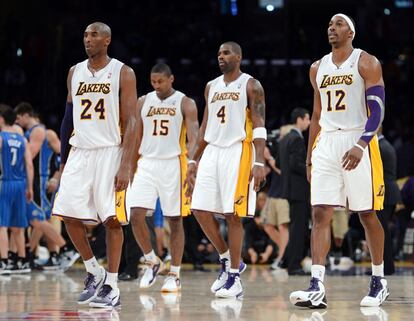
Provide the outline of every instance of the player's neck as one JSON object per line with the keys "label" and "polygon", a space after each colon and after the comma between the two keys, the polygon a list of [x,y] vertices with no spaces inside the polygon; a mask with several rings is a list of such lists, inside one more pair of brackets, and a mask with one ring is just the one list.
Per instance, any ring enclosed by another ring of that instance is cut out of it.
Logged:
{"label": "player's neck", "polygon": [[14,128],[12,127],[14,126],[5,125],[1,127],[1,131],[4,132],[16,132]]}
{"label": "player's neck", "polygon": [[175,89],[173,88],[171,88],[168,92],[162,95],[160,95],[157,93],[156,92],[157,97],[161,100],[165,100],[166,99],[175,93]]}
{"label": "player's neck", "polygon": [[337,47],[339,48],[332,47],[332,61],[336,66],[340,65],[347,60],[352,53],[354,49],[351,44],[341,47]]}
{"label": "player's neck", "polygon": [[239,78],[242,73],[239,68],[235,70],[231,71],[227,73],[223,73],[224,77],[223,79],[226,84],[227,85],[232,82]]}
{"label": "player's neck", "polygon": [[89,57],[88,62],[88,69],[93,73],[97,72],[102,69],[106,67],[111,60],[111,58],[106,55],[108,54],[103,54],[105,55],[98,55],[91,57]]}
{"label": "player's neck", "polygon": [[34,119],[29,119],[28,124],[28,128],[31,128],[36,125],[40,123]]}

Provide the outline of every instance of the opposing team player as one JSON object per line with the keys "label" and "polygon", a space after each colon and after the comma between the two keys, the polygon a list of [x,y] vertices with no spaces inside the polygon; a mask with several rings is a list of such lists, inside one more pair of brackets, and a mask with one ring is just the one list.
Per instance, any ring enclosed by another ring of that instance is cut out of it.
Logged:
{"label": "opposing team player", "polygon": [[189,148],[193,148],[195,144],[198,130],[197,108],[194,101],[181,92],[173,88],[174,77],[169,66],[161,62],[151,69],[151,84],[154,90],[138,100],[138,131],[137,136],[140,158],[138,162],[138,169],[128,194],[128,203],[131,208],[131,222],[135,237],[143,252],[147,264],[147,268],[140,282],[140,288],[147,288],[154,284],[162,263],[153,250],[148,229],[145,220],[146,212],[150,209],[155,209],[156,202],[159,197],[163,215],[167,218],[171,231],[170,241],[171,259],[170,271],[160,291],[167,292],[175,292],[181,290],[180,273],[180,267],[184,249],[184,235],[182,217],[190,213],[190,199],[185,196],[184,185],[187,167],[187,158],[186,137]]}
{"label": "opposing team player", "polygon": [[[120,305],[120,292],[117,285],[117,277],[123,241],[123,232],[120,224],[126,224],[128,220],[125,209],[125,191],[129,182],[135,142],[136,124],[135,108],[137,100],[135,75],[133,70],[119,61],[106,55],[111,41],[111,29],[105,23],[95,22],[86,27],[83,40],[88,59],[70,68],[67,80],[68,93],[65,116],[61,128],[61,160],[63,169],[59,192],[56,197],[52,213],[63,218],[68,233],[74,245],[83,259],[87,272],[85,287],[78,300],[78,304],[88,304],[93,307],[111,307]],[[105,225],[106,231],[106,244],[108,264],[108,273],[98,263],[90,247],[84,224],[97,224],[101,222]],[[69,143],[72,147],[69,153]]]}
{"label": "opposing team player", "polygon": [[[26,259],[25,246],[24,229],[28,226],[28,222],[26,214],[26,202],[32,200],[33,196],[33,168],[32,157],[25,138],[13,127],[16,116],[12,109],[6,105],[0,104],[0,212],[0,252],[1,256],[0,267],[0,274],[9,273],[21,273],[30,272],[30,267]],[[8,266],[7,260],[9,247],[8,229],[10,228],[17,250],[18,258],[13,266]]]}
{"label": "opposing team player", "polygon": [[312,276],[308,290],[291,292],[290,299],[293,304],[312,308],[327,308],[324,283],[325,259],[330,248],[331,233],[330,226],[334,208],[338,206],[345,207],[348,199],[350,212],[359,212],[360,220],[364,228],[372,260],[372,275],[368,295],[361,300],[361,306],[380,306],[389,295],[383,267],[384,233],[375,211],[383,208],[384,186],[381,160],[376,133],[383,119],[385,91],[380,62],[375,57],[360,49],[353,48],[352,43],[355,33],[354,22],[345,14],[336,14],[331,18],[328,29],[328,38],[333,51],[316,62],[310,67],[310,80],[314,89],[314,103],[310,131],[307,159],[308,178],[311,182],[311,201],[313,208],[313,223],[311,240],[312,260]]}
{"label": "opposing team player", "polygon": [[[264,155],[265,141],[267,137],[264,126],[265,118],[265,106],[264,91],[259,81],[240,70],[242,55],[241,47],[236,42],[226,42],[221,45],[218,52],[218,62],[222,75],[211,81],[207,85],[205,91],[206,106],[197,144],[190,154],[187,182],[191,190],[194,185],[192,197],[192,209],[204,232],[218,251],[222,268],[218,278],[212,285],[211,290],[218,297],[242,297],[243,291],[239,273],[245,269],[245,264],[240,261],[243,235],[243,228],[240,217],[254,217],[256,193],[265,177],[264,162]],[[214,217],[214,213],[224,214],[228,228],[228,246],[220,234],[218,222]],[[197,175],[195,180],[196,164],[199,160]]]}

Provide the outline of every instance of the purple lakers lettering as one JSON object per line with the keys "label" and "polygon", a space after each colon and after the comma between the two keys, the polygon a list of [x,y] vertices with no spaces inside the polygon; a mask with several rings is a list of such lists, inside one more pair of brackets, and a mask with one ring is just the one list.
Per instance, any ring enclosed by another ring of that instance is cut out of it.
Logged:
{"label": "purple lakers lettering", "polygon": [[341,75],[335,76],[323,75],[323,78],[321,83],[320,88],[326,88],[329,86],[334,85],[338,85],[342,84],[351,85],[353,82],[353,74],[348,74],[350,75]]}
{"label": "purple lakers lettering", "polygon": [[176,114],[176,108],[174,107],[162,107],[150,106],[150,107],[146,116],[149,117],[156,115],[164,115],[175,116]]}
{"label": "purple lakers lettering", "polygon": [[240,97],[240,92],[225,92],[223,93],[215,92],[210,103],[213,103],[217,101],[229,100],[230,99],[234,101],[238,101]]}
{"label": "purple lakers lettering", "polygon": [[102,92],[100,93],[106,94],[110,93],[111,89],[110,87],[111,83],[103,83],[87,84],[83,82],[80,82],[76,93],[76,96],[85,94],[86,93],[97,93]]}

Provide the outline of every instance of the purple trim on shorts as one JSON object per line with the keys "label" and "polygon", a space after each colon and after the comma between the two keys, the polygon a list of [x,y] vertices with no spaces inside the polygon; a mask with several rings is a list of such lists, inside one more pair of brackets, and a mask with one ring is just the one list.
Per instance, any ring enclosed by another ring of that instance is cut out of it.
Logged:
{"label": "purple trim on shorts", "polygon": [[372,209],[364,210],[357,211],[350,209],[349,208],[349,212],[358,213],[364,214],[366,213],[373,212],[377,212],[377,211]]}
{"label": "purple trim on shorts", "polygon": [[317,204],[313,205],[310,206],[314,207],[319,207],[317,206],[322,207],[340,207],[344,208],[346,207],[342,205],[338,205],[324,204]]}
{"label": "purple trim on shorts", "polygon": [[52,213],[52,216],[55,216],[60,217],[64,219],[66,218],[67,219],[71,219],[84,222],[91,222],[95,224],[99,224],[99,221],[98,220],[88,219],[82,219],[68,216],[60,214]]}

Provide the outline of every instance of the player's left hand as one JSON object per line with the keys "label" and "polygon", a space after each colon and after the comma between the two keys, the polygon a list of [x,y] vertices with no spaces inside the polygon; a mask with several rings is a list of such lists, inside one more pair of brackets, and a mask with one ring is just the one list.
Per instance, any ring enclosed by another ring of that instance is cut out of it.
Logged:
{"label": "player's left hand", "polygon": [[342,165],[345,170],[352,170],[356,168],[360,162],[362,158],[363,154],[363,152],[360,148],[353,146],[352,148],[345,153],[342,159]]}
{"label": "player's left hand", "polygon": [[262,187],[262,183],[266,182],[265,181],[266,174],[265,173],[265,169],[263,166],[259,166],[255,165],[254,166],[252,170],[249,180],[250,182],[253,177],[254,179],[254,189],[257,193]]}
{"label": "player's left hand", "polygon": [[55,178],[51,178],[47,183],[47,192],[50,193],[54,193],[57,189],[59,184],[57,179]]}
{"label": "player's left hand", "polygon": [[115,190],[118,192],[125,190],[128,186],[130,178],[130,169],[127,167],[121,166],[118,171],[115,177]]}

